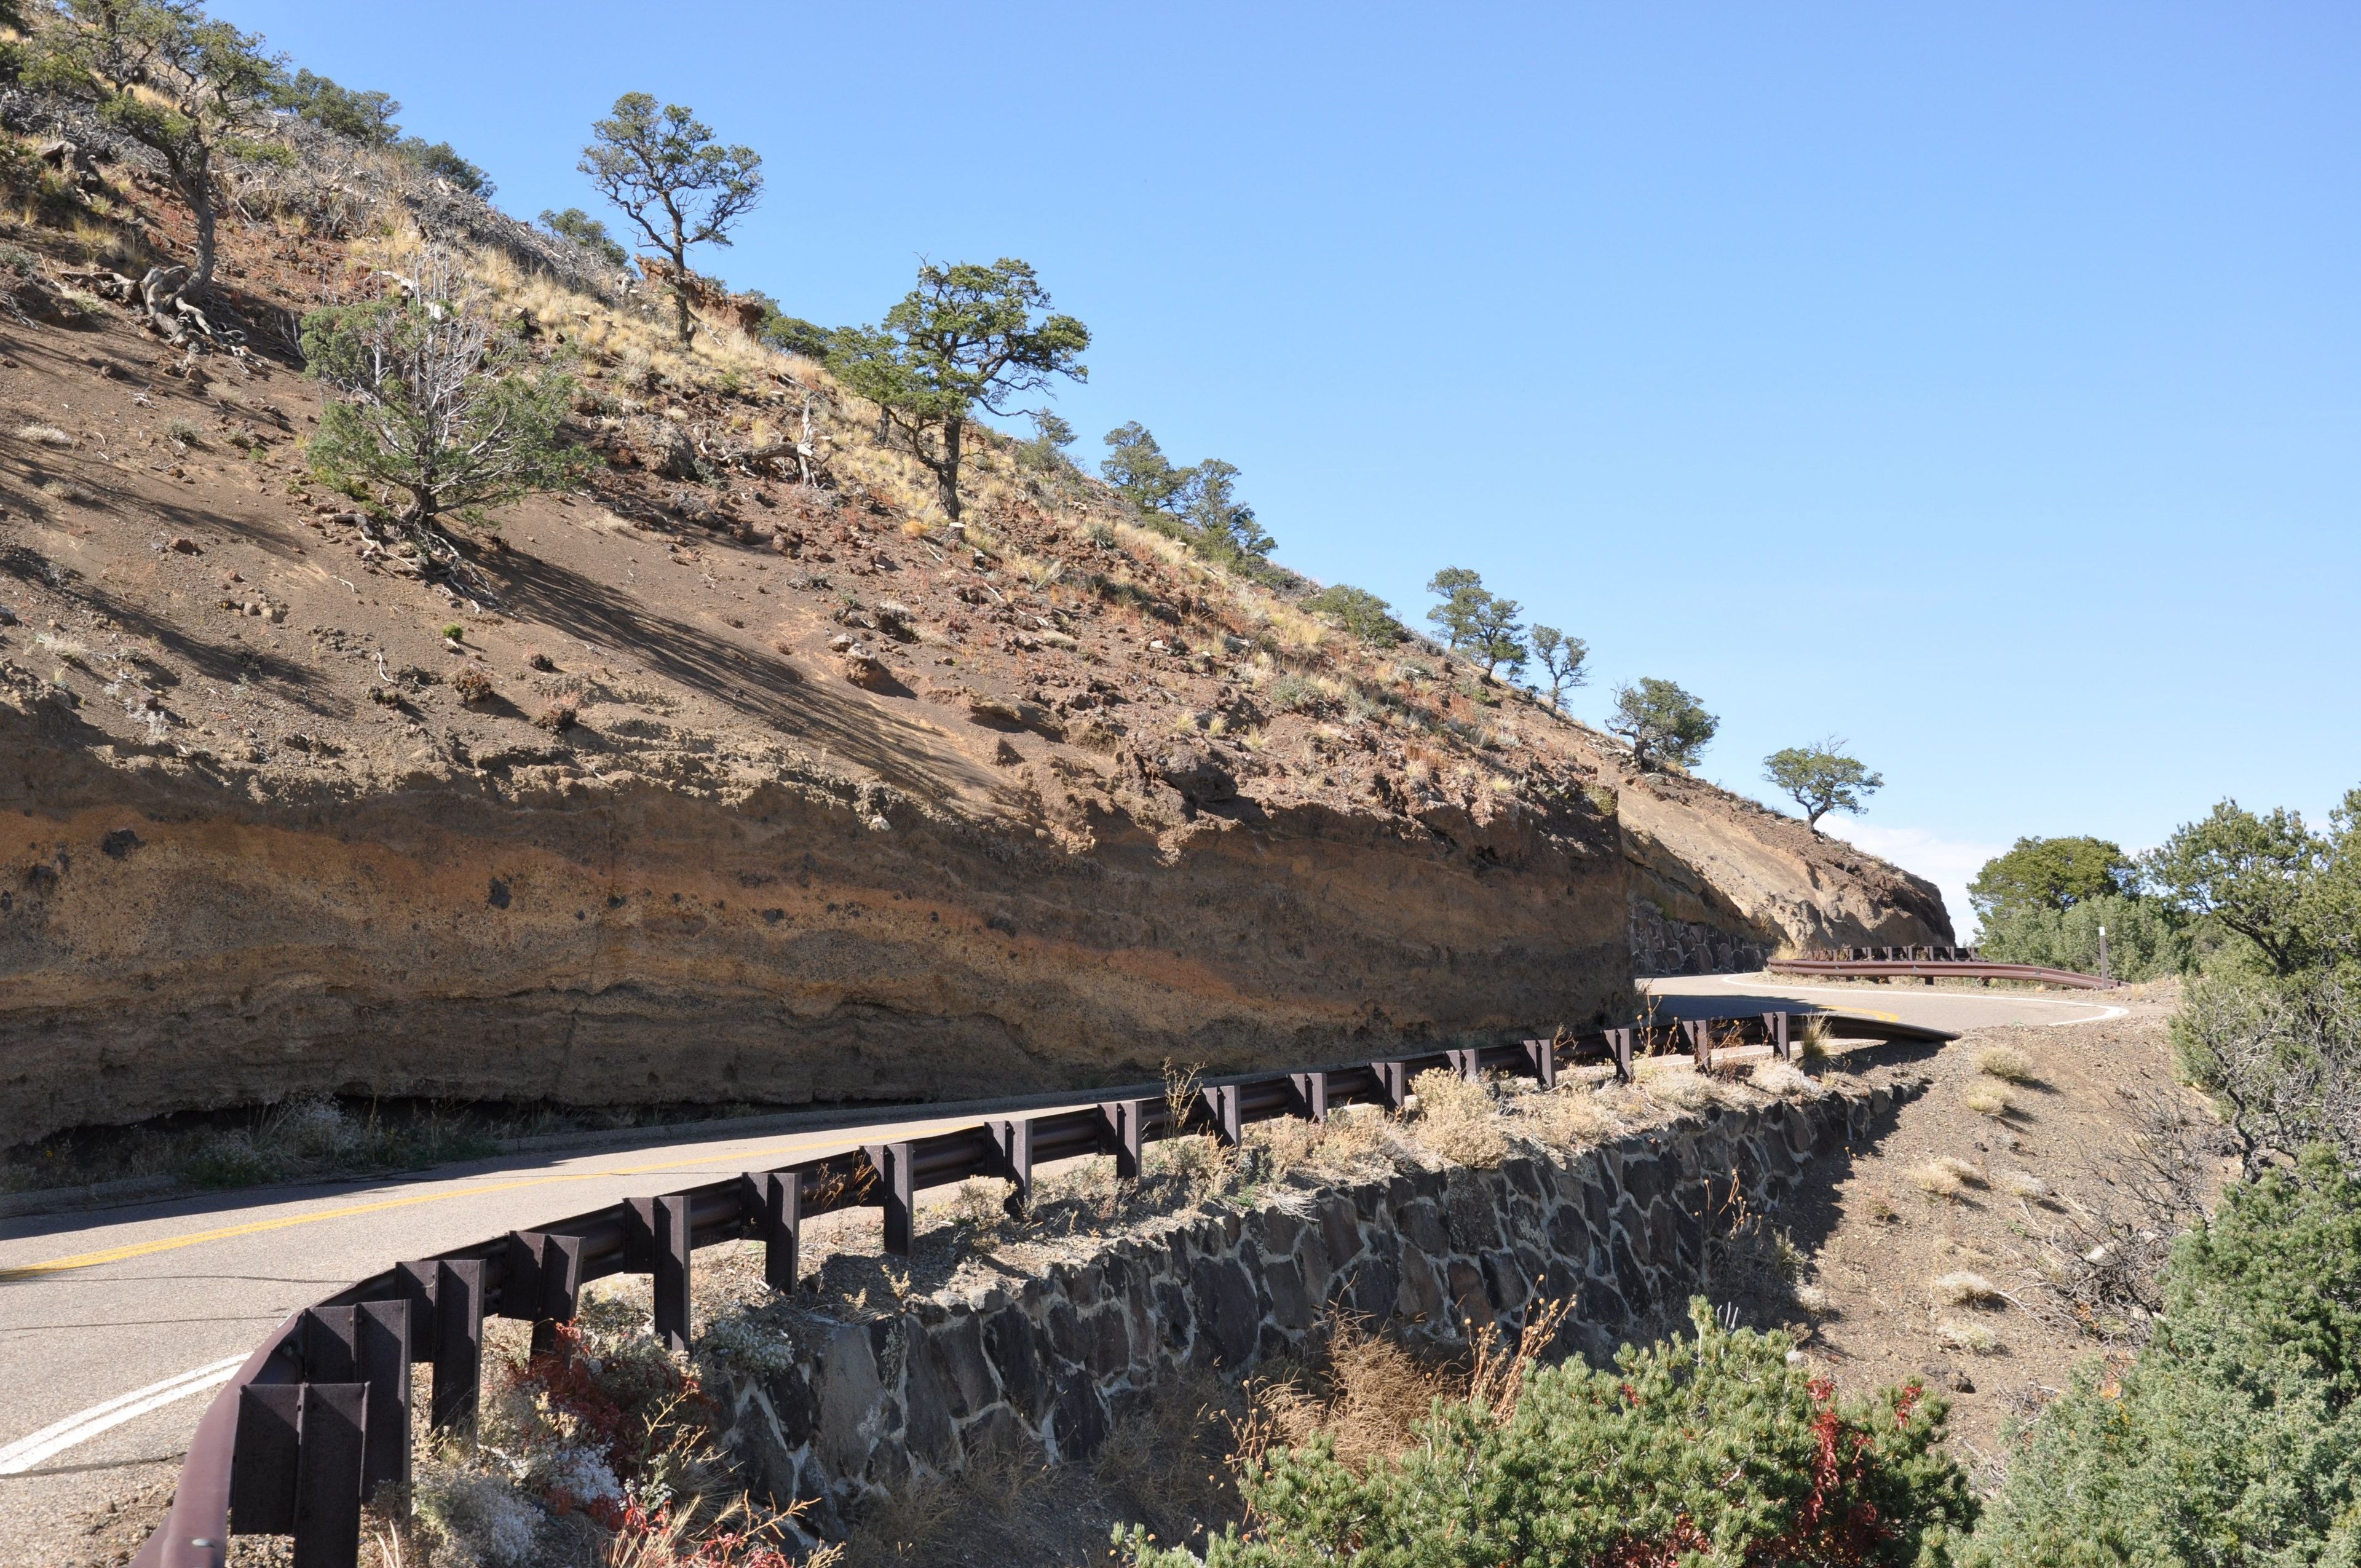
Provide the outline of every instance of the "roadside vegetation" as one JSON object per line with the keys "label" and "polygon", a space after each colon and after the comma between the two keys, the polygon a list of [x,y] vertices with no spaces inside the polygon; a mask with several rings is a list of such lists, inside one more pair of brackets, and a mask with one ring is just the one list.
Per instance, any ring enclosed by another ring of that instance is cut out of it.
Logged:
{"label": "roadside vegetation", "polygon": [[1981,925],[1981,948],[1996,961],[2037,963],[2096,972],[2102,927],[2114,975],[2135,981],[2172,974],[2289,979],[2326,970],[2349,969],[2361,955],[2361,792],[2355,790],[2332,812],[2326,832],[2317,830],[2285,807],[2258,814],[2225,799],[2202,818],[2182,825],[2158,849],[2136,858],[2112,841],[2090,837],[2026,838],[1985,865],[1968,889]]}
{"label": "roadside vegetation", "polygon": [[[2341,1563],[2361,1552],[2361,1469],[2352,1463],[2361,1381],[2361,959],[2354,940],[2361,905],[2361,791],[2353,792],[2319,834],[2290,810],[2257,815],[2226,800],[2137,861],[2100,839],[2026,839],[1985,867],[1973,885],[1990,951],[2094,967],[2096,928],[2103,923],[2119,973],[2186,975],[2185,999],[2172,1026],[2180,1071],[2214,1102],[2217,1127],[2153,1114],[2120,1177],[2127,1212],[2090,1217],[2082,1243],[2060,1257],[2053,1289],[2110,1349],[2078,1370],[2070,1387],[2027,1421],[1968,1561],[1998,1568],[2147,1563]],[[2211,1215],[2197,1200],[2215,1155],[2233,1156],[2239,1174]],[[1993,1058],[1984,1071],[2011,1083],[2028,1064]]]}

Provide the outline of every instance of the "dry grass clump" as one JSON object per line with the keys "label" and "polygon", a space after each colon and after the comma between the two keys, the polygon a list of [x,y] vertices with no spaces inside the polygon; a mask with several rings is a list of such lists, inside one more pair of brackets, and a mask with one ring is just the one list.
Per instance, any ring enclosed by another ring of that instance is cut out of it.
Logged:
{"label": "dry grass clump", "polygon": [[1953,1199],[1967,1188],[1982,1188],[1987,1185],[1987,1179],[1981,1168],[1956,1157],[1941,1157],[1913,1167],[1906,1175],[1913,1185],[1931,1197]]}
{"label": "dry grass clump", "polygon": [[2035,1065],[2025,1053],[2010,1046],[1993,1046],[1979,1051],[1974,1059],[1980,1072],[2009,1083],[2028,1084],[2037,1081]]}
{"label": "dry grass clump", "polygon": [[1995,1119],[2004,1118],[2012,1113],[2014,1105],[2008,1094],[1996,1085],[1977,1085],[1962,1096],[1962,1103],[1969,1109],[1980,1114]]}
{"label": "dry grass clump", "polygon": [[2047,1201],[2054,1195],[2050,1183],[2029,1172],[2022,1170],[2008,1170],[2000,1175],[1997,1184],[2002,1190],[2013,1196],[2030,1201]]}
{"label": "dry grass clump", "polygon": [[37,422],[28,422],[17,428],[15,433],[18,440],[55,447],[71,446],[73,439],[67,432],[54,426]]}
{"label": "dry grass clump", "polygon": [[1513,1097],[1510,1102],[1518,1127],[1551,1147],[1568,1148],[1588,1145],[1611,1135],[1620,1124],[1612,1113],[1580,1084],[1573,1084]]}
{"label": "dry grass clump", "polygon": [[1809,1076],[1789,1062],[1773,1060],[1757,1066],[1751,1075],[1750,1081],[1757,1091],[1781,1098],[1812,1099],[1823,1092]]}
{"label": "dry grass clump", "polygon": [[1697,1071],[1688,1058],[1669,1056],[1643,1058],[1634,1063],[1634,1077],[1649,1097],[1684,1111],[1703,1109],[1713,1098],[1712,1086]]}
{"label": "dry grass clump", "polygon": [[1798,1059],[1806,1064],[1825,1063],[1832,1058],[1830,1026],[1824,1016],[1816,1014],[1805,1020],[1801,1032],[1792,1039]]}
{"label": "dry grass clump", "polygon": [[1933,1163],[1949,1172],[1964,1186],[1980,1189],[1988,1186],[1988,1177],[1982,1167],[1959,1157],[1948,1156],[1937,1158]]}
{"label": "dry grass clump", "polygon": [[[566,288],[545,273],[527,272],[499,253],[476,252],[468,261],[469,273],[500,305],[522,308],[540,331],[601,359],[620,363],[639,375],[657,374],[678,385],[708,385],[730,373],[748,380],[786,371],[789,358],[732,329],[700,331],[685,354],[667,322],[624,310]],[[388,245],[397,255],[403,237],[397,235]]]}
{"label": "dry grass clump", "polygon": [[1938,1299],[1955,1305],[1990,1305],[2004,1299],[1998,1287],[1986,1277],[1971,1271],[1960,1270],[1946,1274],[1932,1281],[1930,1288]]}
{"label": "dry grass clump", "polygon": [[1333,1439],[1338,1459],[1358,1474],[1373,1462],[1392,1458],[1411,1445],[1414,1425],[1427,1417],[1434,1401],[1463,1396],[1465,1386],[1442,1368],[1422,1362],[1392,1340],[1372,1332],[1356,1318],[1331,1317],[1324,1337],[1324,1353],[1316,1370],[1255,1387],[1256,1420],[1265,1430],[1252,1434],[1265,1446],[1301,1447],[1323,1433]]}
{"label": "dry grass clump", "polygon": [[1992,1355],[2001,1349],[2000,1336],[1984,1324],[1945,1318],[1935,1326],[1938,1341],[1948,1348],[1978,1355]]}
{"label": "dry grass clump", "polygon": [[1375,1106],[1353,1105],[1332,1108],[1327,1122],[1319,1124],[1290,1116],[1249,1125],[1243,1131],[1246,1147],[1258,1154],[1269,1175],[1283,1178],[1298,1169],[1347,1176],[1394,1166],[1398,1141],[1383,1111]]}
{"label": "dry grass clump", "polygon": [[1419,1101],[1414,1132],[1420,1143],[1455,1163],[1477,1168],[1497,1167],[1510,1153],[1491,1090],[1484,1083],[1468,1080],[1445,1069],[1434,1069],[1418,1074],[1411,1085]]}

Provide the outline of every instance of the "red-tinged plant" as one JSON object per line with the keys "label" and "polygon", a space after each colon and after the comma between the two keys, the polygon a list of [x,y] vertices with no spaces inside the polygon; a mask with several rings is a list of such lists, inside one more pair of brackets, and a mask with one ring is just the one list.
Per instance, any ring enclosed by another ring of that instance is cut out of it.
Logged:
{"label": "red-tinged plant", "polygon": [[[1299,1449],[1274,1449],[1252,1463],[1238,1483],[1253,1524],[1210,1541],[1203,1561],[1216,1568],[1331,1568],[1357,1562],[1396,1568],[1493,1568],[1504,1563],[1546,1563],[1599,1568],[1936,1568],[1973,1522],[1977,1508],[1960,1468],[1938,1450],[1947,1407],[1915,1385],[1862,1401],[1840,1401],[1831,1382],[1789,1362],[1785,1337],[1720,1329],[1702,1299],[1692,1304],[1693,1336],[1621,1351],[1612,1372],[1574,1365],[1535,1367],[1489,1386],[1513,1391],[1512,1409],[1477,1398],[1437,1408],[1403,1454],[1354,1474],[1323,1436]],[[1156,1547],[1137,1530],[1121,1541],[1138,1568],[1178,1568],[1197,1559]]]}

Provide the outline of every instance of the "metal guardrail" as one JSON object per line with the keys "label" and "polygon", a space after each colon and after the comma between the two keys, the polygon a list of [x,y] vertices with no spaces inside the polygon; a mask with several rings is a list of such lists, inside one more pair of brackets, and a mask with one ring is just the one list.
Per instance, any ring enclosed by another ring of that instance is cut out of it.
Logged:
{"label": "metal guardrail", "polygon": [[1853,948],[1813,952],[1795,959],[1772,959],[1764,968],[1775,973],[1873,979],[1920,978],[1929,984],[1941,978],[1974,979],[1988,986],[1994,979],[2076,989],[2113,989],[2121,983],[2105,974],[2097,976],[2037,965],[1985,962],[1974,948],[1922,946],[1892,948]]}
{"label": "metal guardrail", "polygon": [[[291,1535],[293,1568],[355,1568],[364,1505],[380,1486],[410,1478],[412,1365],[434,1366],[430,1424],[435,1429],[471,1428],[478,1412],[484,1319],[495,1316],[531,1322],[535,1349],[554,1348],[556,1325],[573,1318],[583,1285],[621,1272],[653,1276],[653,1329],[673,1349],[688,1346],[693,1249],[742,1237],[764,1243],[766,1280],[782,1292],[796,1289],[802,1223],[845,1208],[880,1208],[887,1252],[911,1252],[917,1191],[985,1175],[1013,1182],[1012,1206],[1027,1201],[1036,1167],[1081,1155],[1112,1154],[1120,1177],[1137,1177],[1146,1142],[1201,1131],[1235,1145],[1247,1124],[1290,1115],[1321,1121],[1337,1105],[1377,1102],[1399,1111],[1418,1074],[1439,1068],[1473,1079],[1501,1070],[1554,1086],[1562,1066],[1605,1060],[1628,1080],[1635,1058],[1684,1047],[1706,1067],[1717,1047],[1764,1044],[1782,1060],[1794,1054],[1793,1014],[1782,1012],[1449,1049],[1308,1071],[1272,1072],[1207,1082],[1180,1102],[1177,1122],[1169,1097],[1122,1098],[1047,1114],[994,1118],[918,1139],[867,1144],[852,1151],[614,1205],[391,1267],[290,1317],[249,1357],[201,1417],[167,1519],[137,1555],[133,1568],[224,1568],[231,1533]],[[1873,1038],[1950,1039],[1946,1031],[1822,1014],[1830,1033]]]}

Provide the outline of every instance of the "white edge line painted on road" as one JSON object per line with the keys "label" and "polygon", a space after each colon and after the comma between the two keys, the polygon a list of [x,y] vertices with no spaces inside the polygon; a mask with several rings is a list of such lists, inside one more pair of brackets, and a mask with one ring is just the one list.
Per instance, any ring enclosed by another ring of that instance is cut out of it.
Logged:
{"label": "white edge line painted on road", "polygon": [[246,1352],[101,1403],[0,1448],[0,1475],[21,1474],[70,1448],[157,1409],[227,1382],[247,1358]]}
{"label": "white edge line painted on road", "polygon": [[[1930,996],[1915,996],[1909,1000],[1929,1000],[2005,1003],[2099,1009],[2096,1016],[2029,1025],[2025,1026],[2053,1026],[2110,1020],[2129,1015],[2125,1007],[2066,999],[2000,995],[1991,996],[1946,991]],[[1859,997],[1861,993],[1846,988],[1765,983],[1760,989],[1783,992],[1795,991]],[[1716,976],[1727,984],[1737,985],[1739,981]]]}

